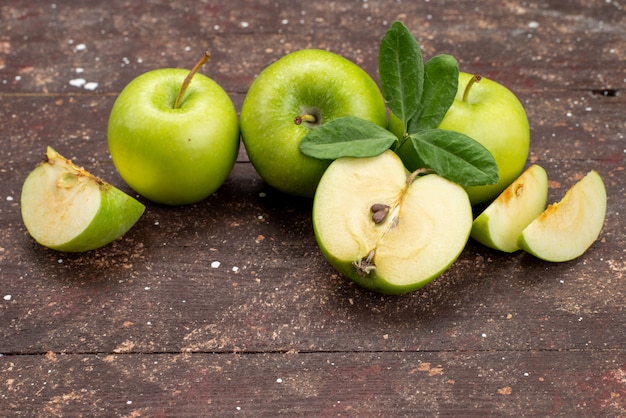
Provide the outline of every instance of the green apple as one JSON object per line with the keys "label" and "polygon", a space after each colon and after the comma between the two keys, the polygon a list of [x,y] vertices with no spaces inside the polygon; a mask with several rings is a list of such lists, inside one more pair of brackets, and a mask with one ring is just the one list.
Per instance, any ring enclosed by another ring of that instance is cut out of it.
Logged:
{"label": "green apple", "polygon": [[[476,140],[491,152],[498,167],[499,181],[492,185],[466,187],[472,205],[488,202],[495,198],[519,176],[524,168],[528,157],[530,140],[530,131],[526,112],[517,97],[508,89],[502,85],[486,78],[466,73],[460,71],[457,96],[437,128],[460,132]],[[420,161],[408,140],[397,151],[410,171],[422,166]],[[398,118],[392,115],[390,119],[389,129],[399,137],[403,134],[402,125]]]}
{"label": "green apple", "polygon": [[75,252],[91,250],[104,246],[125,234],[138,220],[145,210],[144,205],[118,189],[91,174],[60,155],[48,146],[45,161],[38,165],[27,177],[23,185],[21,196],[21,211],[24,224],[31,236],[41,245],[64,252]]}
{"label": "green apple", "polygon": [[192,71],[170,68],[153,70],[139,76],[130,82],[117,97],[110,114],[108,126],[108,142],[110,153],[116,168],[128,185],[141,195],[155,202],[170,205],[181,205],[201,201],[217,190],[227,178],[234,165],[239,150],[239,128],[236,110],[227,93],[212,79],[196,72],[201,62]]}
{"label": "green apple", "polygon": [[541,259],[553,262],[562,262],[574,259],[582,255],[597,239],[603,227],[606,213],[607,196],[604,183],[600,175],[593,170],[570,188],[560,202],[549,205],[545,211],[524,229],[518,240],[519,247]]}
{"label": "green apple", "polygon": [[363,158],[346,157],[335,160],[323,175],[316,192],[313,203],[313,225],[318,244],[324,256],[341,274],[366,288],[385,294],[400,294],[410,292],[427,284],[443,273],[458,258],[469,238],[472,221],[472,209],[466,192],[462,187],[435,174],[419,175],[409,173],[398,156],[393,151],[387,151],[375,157]]}
{"label": "green apple", "polygon": [[288,54],[265,68],[253,82],[246,96],[241,110],[240,121],[243,142],[250,160],[259,174],[270,186],[289,194],[312,197],[323,173],[331,161],[317,159],[303,155],[299,149],[300,141],[310,130],[326,122],[342,116],[355,116],[386,127],[386,107],[378,86],[366,72],[354,63],[332,52],[314,49],[305,49]]}
{"label": "green apple", "polygon": [[492,202],[474,221],[472,226],[471,237],[477,241],[491,248],[507,252],[513,252],[520,249],[516,242],[524,228],[543,212],[546,207],[548,192],[548,180],[546,172],[541,166],[534,164],[527,169]]}

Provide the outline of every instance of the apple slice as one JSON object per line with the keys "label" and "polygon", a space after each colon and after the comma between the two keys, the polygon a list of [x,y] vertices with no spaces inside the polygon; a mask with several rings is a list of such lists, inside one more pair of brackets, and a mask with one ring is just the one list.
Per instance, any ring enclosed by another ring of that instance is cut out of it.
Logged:
{"label": "apple slice", "polygon": [[517,244],[517,240],[525,227],[543,212],[546,207],[548,192],[548,179],[545,170],[537,164],[531,166],[525,171],[494,200],[474,221],[472,226],[471,237],[486,246],[506,252],[513,252],[521,249]]}
{"label": "apple slice", "polygon": [[561,201],[550,205],[545,211],[524,229],[518,240],[518,244],[521,248],[539,258],[547,261],[558,262],[569,261],[582,255],[597,239],[603,226],[606,213],[607,196],[605,186],[601,177],[596,171],[592,170],[581,180],[569,189]]}
{"label": "apple slice", "polygon": [[23,221],[30,235],[40,244],[52,249],[68,252],[85,251],[101,247],[122,236],[134,225],[144,212],[145,206],[125,193],[91,174],[82,168],[75,165],[48,146],[46,155],[47,159],[33,170],[26,179],[23,185],[21,197],[21,209]]}
{"label": "apple slice", "polygon": [[400,158],[392,151],[387,151],[378,156],[369,158],[341,158],[334,161],[323,175],[315,195],[313,205],[313,224],[319,247],[326,258],[341,274],[366,288],[385,294],[400,294],[410,292],[427,284],[444,272],[459,256],[468,241],[472,222],[472,211],[468,195],[462,187],[435,174],[418,176],[410,174],[405,168]]}

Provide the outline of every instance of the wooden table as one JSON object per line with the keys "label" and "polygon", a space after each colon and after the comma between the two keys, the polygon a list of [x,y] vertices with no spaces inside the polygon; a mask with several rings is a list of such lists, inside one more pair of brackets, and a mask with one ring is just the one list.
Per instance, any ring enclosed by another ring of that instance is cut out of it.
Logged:
{"label": "wooden table", "polygon": [[[521,2],[339,0],[331,2],[256,1],[88,1],[37,2],[13,0],[0,4],[0,119],[2,123],[0,192],[0,416],[380,416],[626,416],[625,222],[626,15],[623,2],[612,0]],[[471,242],[453,267],[429,286],[406,296],[387,297],[365,291],[336,274],[318,251],[311,225],[311,200],[288,197],[268,187],[255,172],[242,149],[232,175],[218,192],[199,204],[170,208],[146,202],[146,214],[125,237],[102,249],[80,254],[59,253],[37,245],[26,232],[20,216],[20,187],[49,145],[99,176],[132,194],[115,170],[107,150],[106,125],[116,94],[136,75],[158,67],[191,67],[207,48],[214,56],[202,71],[224,86],[239,110],[251,81],[264,67],[289,52],[310,47],[329,49],[358,63],[376,79],[378,44],[389,25],[399,18],[421,42],[425,59],[442,52],[456,56],[463,71],[478,73],[501,82],[516,93],[528,111],[532,135],[530,161],[544,166],[550,178],[550,203],[559,200],[568,188],[593,168],[605,179],[609,198],[605,226],[599,240],[579,260],[558,264],[543,262],[522,253],[502,254]]]}

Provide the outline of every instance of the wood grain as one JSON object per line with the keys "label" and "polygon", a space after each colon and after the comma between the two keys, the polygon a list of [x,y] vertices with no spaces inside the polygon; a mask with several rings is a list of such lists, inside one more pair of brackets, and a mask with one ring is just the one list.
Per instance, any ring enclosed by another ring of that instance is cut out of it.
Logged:
{"label": "wood grain", "polygon": [[[626,14],[618,1],[481,2],[389,1],[378,0],[295,3],[286,1],[108,2],[76,1],[38,4],[17,0],[0,6],[0,118],[2,129],[0,194],[0,416],[465,416],[626,416],[625,222],[624,158],[625,152]],[[549,174],[551,202],[558,201],[572,184],[593,168],[603,176],[609,196],[605,226],[599,239],[582,258],[563,264],[545,263],[523,253],[503,254],[470,242],[455,265],[428,287],[401,297],[387,297],[364,291],[336,274],[318,251],[310,219],[311,200],[290,197],[269,188],[258,176],[241,147],[238,163],[220,191],[199,204],[173,208],[147,203],[146,213],[127,235],[105,248],[82,254],[59,253],[37,246],[24,229],[19,211],[21,184],[49,146],[132,195],[115,170],[108,153],[105,128],[116,94],[134,77],[153,68],[172,66],[189,68],[208,47],[213,56],[202,72],[221,83],[239,110],[252,79],[266,66],[290,51],[312,47],[332,50],[358,63],[376,79],[378,43],[389,25],[398,18],[419,38],[425,58],[444,52],[456,56],[463,71],[479,73],[503,83],[518,95],[528,112],[532,138],[529,163],[540,163]]]}

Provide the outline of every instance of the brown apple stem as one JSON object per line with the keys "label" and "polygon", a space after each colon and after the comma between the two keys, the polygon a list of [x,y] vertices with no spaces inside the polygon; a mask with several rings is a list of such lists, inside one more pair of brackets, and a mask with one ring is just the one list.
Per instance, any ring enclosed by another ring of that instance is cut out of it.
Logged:
{"label": "brown apple stem", "polygon": [[211,55],[209,51],[206,51],[202,57],[191,70],[183,82],[181,88],[174,104],[174,109],[180,108],[181,102],[184,95],[193,77],[200,69],[209,59]]}
{"label": "brown apple stem", "polygon": [[411,185],[416,178],[420,175],[425,174],[433,174],[436,172],[435,171],[429,168],[418,168],[418,169],[414,171],[408,176],[406,181],[407,185]]}
{"label": "brown apple stem", "polygon": [[294,122],[297,126],[298,125],[302,124],[304,122],[315,123],[317,122],[317,118],[313,115],[309,114],[304,114],[302,115],[297,116],[294,118]]}
{"label": "brown apple stem", "polygon": [[470,79],[465,88],[462,101],[466,102],[471,88],[474,84],[475,83],[481,82],[482,76],[477,74]]}

